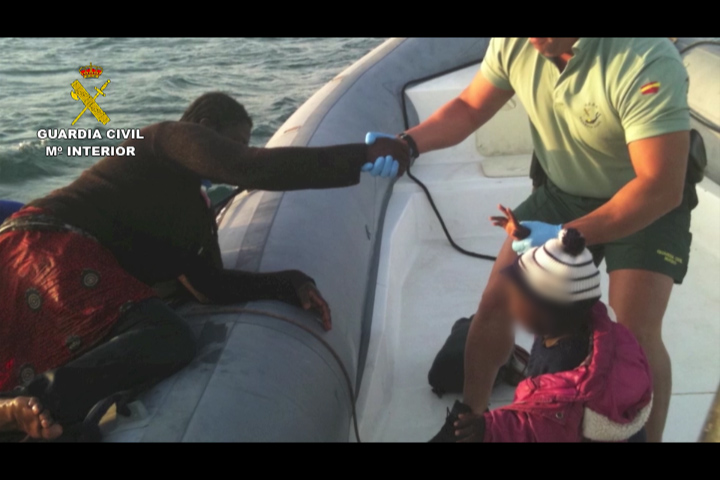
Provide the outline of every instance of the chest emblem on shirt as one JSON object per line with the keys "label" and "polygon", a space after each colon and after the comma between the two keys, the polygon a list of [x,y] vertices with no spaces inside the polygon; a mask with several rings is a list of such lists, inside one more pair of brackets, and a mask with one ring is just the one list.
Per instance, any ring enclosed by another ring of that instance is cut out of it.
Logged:
{"label": "chest emblem on shirt", "polygon": [[659,92],[661,86],[661,82],[649,82],[641,87],[640,90],[642,95],[646,95],[655,94]]}
{"label": "chest emblem on shirt", "polygon": [[589,128],[596,128],[602,123],[601,119],[602,115],[598,110],[597,104],[591,103],[587,103],[583,108],[582,114],[580,115],[580,119],[585,126]]}

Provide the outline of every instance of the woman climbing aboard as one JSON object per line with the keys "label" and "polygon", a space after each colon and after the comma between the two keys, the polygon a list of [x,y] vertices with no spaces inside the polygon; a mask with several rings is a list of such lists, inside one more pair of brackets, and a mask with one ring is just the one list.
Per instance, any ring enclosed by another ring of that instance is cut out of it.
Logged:
{"label": "woman climbing aboard", "polygon": [[194,335],[182,319],[157,298],[150,285],[183,277],[188,286],[214,303],[237,303],[263,299],[283,301],[317,313],[327,331],[331,328],[330,309],[310,277],[299,271],[256,273],[226,270],[222,268],[214,217],[200,191],[203,179],[255,189],[286,190],[345,187],[359,183],[362,167],[381,158],[393,157],[403,172],[409,162],[408,148],[400,141],[386,139],[370,147],[363,144],[310,148],[286,148],[266,149],[248,147],[252,122],[243,106],[223,93],[207,93],[193,102],[178,122],[165,122],[142,128],[142,139],[128,139],[122,145],[135,147],[135,157],[107,157],[83,173],[74,183],[34,201],[0,225],[0,303],[0,390],[4,398],[15,397],[0,404],[0,431],[19,431],[34,438],[51,439],[61,432],[53,418],[65,429],[80,424],[95,404],[121,391],[130,396],[181,369],[193,359],[196,347]]}

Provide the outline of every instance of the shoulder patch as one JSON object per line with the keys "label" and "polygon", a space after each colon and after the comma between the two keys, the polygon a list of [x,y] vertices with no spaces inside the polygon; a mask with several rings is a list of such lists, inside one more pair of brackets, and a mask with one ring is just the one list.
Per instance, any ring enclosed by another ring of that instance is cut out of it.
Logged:
{"label": "shoulder patch", "polygon": [[640,90],[642,95],[646,95],[658,93],[662,84],[659,82],[649,82],[641,87]]}

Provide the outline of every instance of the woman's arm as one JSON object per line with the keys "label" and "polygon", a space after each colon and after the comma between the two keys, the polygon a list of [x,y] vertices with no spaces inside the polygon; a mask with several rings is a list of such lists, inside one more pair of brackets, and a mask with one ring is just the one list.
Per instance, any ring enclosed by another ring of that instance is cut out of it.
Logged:
{"label": "woman's arm", "polygon": [[300,271],[292,270],[268,273],[258,273],[219,269],[198,260],[195,265],[191,266],[184,275],[180,277],[180,281],[190,293],[203,303],[210,302],[221,304],[241,303],[259,300],[277,300],[309,310],[314,311],[320,318],[324,328],[329,331],[332,327],[330,308],[317,288],[313,279]]}
{"label": "woman's arm", "polygon": [[390,155],[406,165],[409,161],[407,148],[402,142],[387,139],[372,146],[358,144],[318,147],[251,148],[222,136],[210,129],[200,125],[182,122],[165,122],[151,127],[153,150],[158,158],[168,160],[185,170],[197,176],[214,182],[241,185],[246,188],[283,191],[288,190],[343,187],[358,184],[363,164],[380,156]]}

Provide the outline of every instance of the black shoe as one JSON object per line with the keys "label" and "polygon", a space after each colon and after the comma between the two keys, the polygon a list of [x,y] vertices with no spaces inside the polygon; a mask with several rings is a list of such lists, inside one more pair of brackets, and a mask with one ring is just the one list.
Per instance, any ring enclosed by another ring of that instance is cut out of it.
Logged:
{"label": "black shoe", "polygon": [[454,423],[457,421],[460,414],[471,413],[471,408],[460,401],[455,401],[452,410],[448,409],[445,423],[438,434],[435,435],[428,443],[454,443],[456,440]]}

